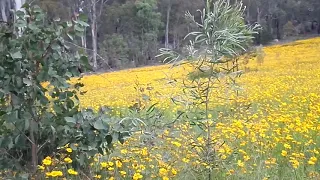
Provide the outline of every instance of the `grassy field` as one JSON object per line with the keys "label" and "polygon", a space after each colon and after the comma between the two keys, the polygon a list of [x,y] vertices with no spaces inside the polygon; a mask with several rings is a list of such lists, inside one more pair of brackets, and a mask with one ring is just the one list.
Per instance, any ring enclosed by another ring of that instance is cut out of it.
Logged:
{"label": "grassy field", "polygon": [[[264,58],[256,59],[250,59],[247,64],[242,63],[241,68],[245,70],[244,75],[238,80],[242,89],[237,96],[230,94],[235,100],[231,102],[216,97],[227,94],[224,88],[212,92],[209,117],[212,127],[211,139],[213,146],[210,146],[213,155],[210,160],[204,156],[208,146],[204,136],[195,128],[183,118],[173,125],[153,126],[157,120],[163,124],[174,121],[181,111],[192,114],[187,105],[176,105],[170,100],[183,94],[182,81],[192,69],[186,66],[172,68],[168,65],[133,69],[110,73],[87,76],[81,80],[85,85],[84,90],[88,92],[80,98],[83,107],[92,107],[97,110],[101,105],[114,107],[111,113],[116,116],[132,116],[145,120],[144,130],[136,133],[122,145],[116,144],[116,150],[111,155],[97,156],[91,167],[96,178],[129,179],[208,179],[211,171],[210,179],[320,179],[320,171],[319,154],[320,148],[320,38],[313,38],[264,48]],[[156,103],[157,112],[155,116],[161,113],[161,118],[149,117],[147,111],[131,114],[126,110],[131,106],[140,101],[140,106],[147,108]]]}

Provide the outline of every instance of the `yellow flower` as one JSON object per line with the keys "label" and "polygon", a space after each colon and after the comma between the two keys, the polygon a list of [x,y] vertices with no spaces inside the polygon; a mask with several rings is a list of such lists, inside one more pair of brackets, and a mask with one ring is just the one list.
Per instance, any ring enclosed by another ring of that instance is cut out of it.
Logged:
{"label": "yellow flower", "polygon": [[170,179],[166,176],[161,179],[163,180],[168,180]]}
{"label": "yellow flower", "polygon": [[239,161],[238,159],[237,164],[239,167],[244,167],[244,163],[240,160]]}
{"label": "yellow flower", "polygon": [[109,167],[110,166],[113,166],[114,164],[114,163],[110,161],[111,162],[108,162]]}
{"label": "yellow flower", "polygon": [[281,155],[285,157],[287,156],[287,151],[283,150],[282,149]]}
{"label": "yellow flower", "polygon": [[116,167],[121,168],[122,166],[122,162],[118,160],[116,160],[115,165],[116,163]]}
{"label": "yellow flower", "polygon": [[173,175],[177,175],[177,170],[173,168],[172,167],[171,172]]}
{"label": "yellow flower", "polygon": [[66,151],[70,153],[73,151],[71,148],[66,148]]}
{"label": "yellow flower", "polygon": [[289,144],[285,143],[284,146],[286,149],[291,149],[291,146]]}
{"label": "yellow flower", "polygon": [[148,155],[148,149],[146,147],[141,150],[141,155],[146,156]]}
{"label": "yellow flower", "polygon": [[101,162],[100,165],[102,168],[106,168],[108,165],[108,163],[106,162]]}
{"label": "yellow flower", "polygon": [[291,162],[292,166],[296,169],[298,168],[300,164],[299,161],[295,160],[297,159],[292,159],[288,162]]}
{"label": "yellow flower", "polygon": [[38,169],[40,170],[44,170],[46,168],[44,166],[38,165]]}
{"label": "yellow flower", "polygon": [[236,172],[232,169],[230,169],[227,173],[227,175],[231,175],[235,173]]}
{"label": "yellow flower", "polygon": [[227,159],[227,156],[226,155],[222,155],[221,158],[223,160]]}
{"label": "yellow flower", "polygon": [[181,143],[174,141],[172,141],[171,144],[176,145],[174,146],[180,147],[181,145]]}
{"label": "yellow flower", "polygon": [[52,164],[52,162],[51,157],[47,156],[42,162],[43,164],[48,166]]}
{"label": "yellow flower", "polygon": [[68,173],[71,175],[78,175],[78,172],[73,170],[74,169],[68,169]]}
{"label": "yellow flower", "polygon": [[315,162],[309,160],[308,163],[310,165],[315,165]]}
{"label": "yellow flower", "polygon": [[310,161],[316,162],[317,160],[317,158],[316,157],[312,157],[311,156]]}
{"label": "yellow flower", "polygon": [[45,175],[46,173],[46,177],[51,177],[51,172],[46,172]]}
{"label": "yellow flower", "polygon": [[121,154],[127,154],[129,152],[125,149],[123,149],[119,152],[121,152]]}
{"label": "yellow flower", "polygon": [[95,175],[94,178],[99,179],[101,179],[101,175]]}
{"label": "yellow flower", "polygon": [[183,158],[182,161],[186,163],[188,163],[190,160],[187,158]]}
{"label": "yellow flower", "polygon": [[115,180],[115,178],[113,177],[111,177],[107,180]]}
{"label": "yellow flower", "polygon": [[209,119],[212,118],[212,114],[208,114],[208,117]]}
{"label": "yellow flower", "polygon": [[311,157],[308,162],[309,165],[313,165],[317,162],[317,158],[315,157]]}
{"label": "yellow flower", "polygon": [[62,171],[50,171],[52,172],[47,172],[46,175],[48,177],[59,177],[63,176],[63,175]]}
{"label": "yellow flower", "polygon": [[121,176],[125,177],[127,173],[124,171],[120,171],[118,172],[122,175]]}
{"label": "yellow flower", "polygon": [[138,180],[144,178],[142,177],[144,176],[139,173],[135,173],[133,176],[133,180]]}
{"label": "yellow flower", "polygon": [[246,155],[244,157],[244,161],[246,161],[250,160],[250,156]]}
{"label": "yellow flower", "polygon": [[168,172],[168,170],[164,168],[160,168],[159,171],[159,176],[162,177],[166,176]]}
{"label": "yellow flower", "polygon": [[72,159],[68,157],[66,158],[64,158],[64,162],[69,163],[69,164],[72,163]]}

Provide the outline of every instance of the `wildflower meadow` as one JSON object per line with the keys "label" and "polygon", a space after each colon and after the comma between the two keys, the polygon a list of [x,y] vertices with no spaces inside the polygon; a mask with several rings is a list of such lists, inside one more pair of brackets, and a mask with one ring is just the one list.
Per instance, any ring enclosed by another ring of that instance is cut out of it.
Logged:
{"label": "wildflower meadow", "polygon": [[[263,49],[264,56],[263,63],[259,63],[257,58],[252,58],[245,64],[240,65],[247,70],[239,80],[241,89],[234,101],[224,101],[217,99],[214,92],[210,97],[215,100],[211,107],[208,121],[214,124],[212,136],[212,142],[214,142],[215,164],[208,164],[203,156],[203,149],[207,142],[195,126],[181,118],[176,119],[185,107],[175,104],[171,99],[184,90],[177,85],[172,85],[171,81],[180,82],[191,68],[182,66],[171,69],[169,65],[133,69],[111,73],[86,76],[82,79],[85,89],[88,93],[80,97],[81,104],[95,109],[103,105],[110,107],[110,113],[120,117],[138,117],[147,121],[141,130],[136,132],[122,144],[115,143],[115,151],[107,155],[96,155],[90,165],[91,172],[98,179],[206,179],[206,169],[212,169],[215,173],[214,179],[320,179],[318,159],[319,155],[320,106],[319,83],[320,69],[318,64],[320,45],[320,38],[315,38],[293,42],[288,44],[270,46]],[[57,177],[76,178],[78,173],[68,168],[72,160],[72,151],[67,144],[60,159],[44,159],[39,169],[47,177]],[[158,119],[148,115],[147,111],[151,106],[159,111],[163,117],[158,117],[161,127],[154,126],[152,121]],[[132,106],[140,100],[141,111],[134,113],[127,109]],[[229,111],[225,110],[224,106],[231,107]],[[216,107],[221,110],[215,112]]]}

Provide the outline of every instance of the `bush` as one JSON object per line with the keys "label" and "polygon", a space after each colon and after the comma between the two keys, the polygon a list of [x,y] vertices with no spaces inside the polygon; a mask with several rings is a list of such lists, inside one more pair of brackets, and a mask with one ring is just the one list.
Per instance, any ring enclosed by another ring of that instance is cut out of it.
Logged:
{"label": "bush", "polygon": [[0,108],[0,147],[1,151],[0,162],[0,169],[10,169],[16,171],[28,171],[35,172],[41,159],[47,156],[51,156],[57,152],[57,148],[70,143],[70,148],[79,150],[75,157],[74,168],[84,167],[90,157],[98,153],[104,153],[110,150],[114,135],[118,139],[123,141],[123,134],[109,127],[110,120],[102,110],[97,114],[90,110],[80,111],[80,107],[78,95],[83,84],[79,83],[75,78],[80,76],[80,69],[89,68],[86,56],[70,48],[64,39],[67,37],[72,40],[83,34],[84,27],[89,25],[81,20],[70,22],[61,22],[57,20],[48,24],[44,23],[44,14],[38,6],[31,7],[24,4],[25,11],[17,11],[16,16],[15,29],[9,27],[0,32]]}

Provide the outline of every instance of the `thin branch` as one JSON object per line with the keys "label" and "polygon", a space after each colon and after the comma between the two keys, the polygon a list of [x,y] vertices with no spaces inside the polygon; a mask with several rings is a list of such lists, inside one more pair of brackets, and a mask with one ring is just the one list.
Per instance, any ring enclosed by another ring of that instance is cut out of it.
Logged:
{"label": "thin branch", "polygon": [[45,146],[43,145],[45,145],[51,140],[48,140],[50,139],[46,140],[45,144],[44,142],[39,148],[38,146],[37,153]]}
{"label": "thin branch", "polygon": [[26,134],[21,131],[15,124],[13,124],[15,127],[20,133],[21,134],[26,137],[28,141],[32,144],[34,144],[34,142],[27,136],[26,135]]}

